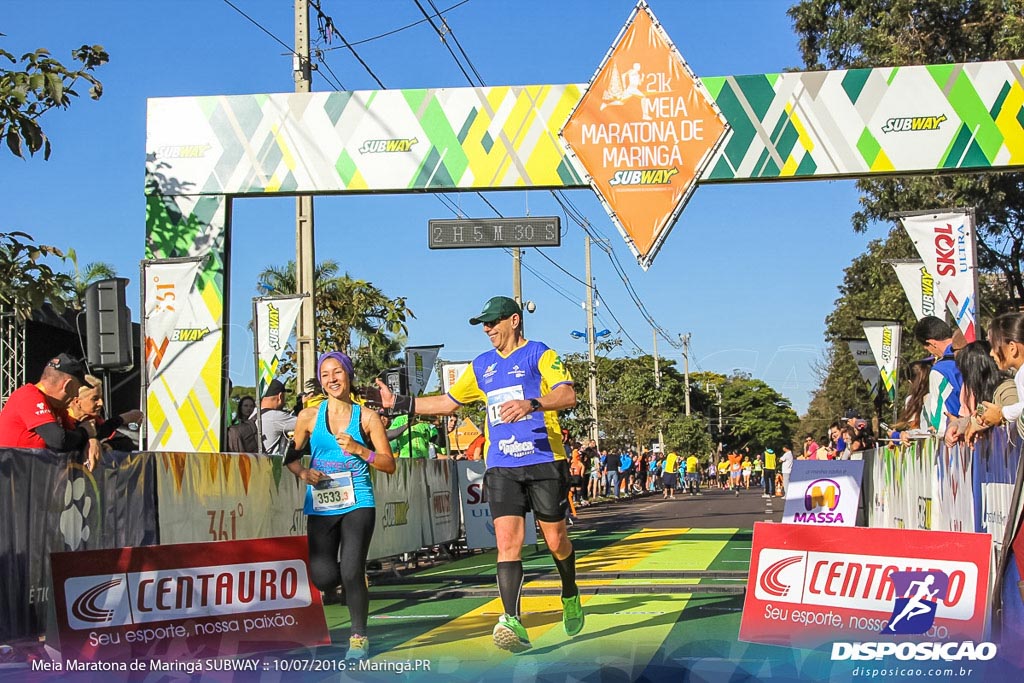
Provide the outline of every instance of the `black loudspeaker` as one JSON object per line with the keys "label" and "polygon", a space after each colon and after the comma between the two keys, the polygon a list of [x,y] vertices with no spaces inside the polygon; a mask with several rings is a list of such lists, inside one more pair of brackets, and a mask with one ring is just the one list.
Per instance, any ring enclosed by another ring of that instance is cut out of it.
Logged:
{"label": "black loudspeaker", "polygon": [[89,365],[94,368],[109,369],[125,369],[133,366],[133,353],[131,315],[126,303],[126,288],[129,280],[125,278],[111,278],[92,283],[86,290],[85,297],[86,312],[87,356]]}

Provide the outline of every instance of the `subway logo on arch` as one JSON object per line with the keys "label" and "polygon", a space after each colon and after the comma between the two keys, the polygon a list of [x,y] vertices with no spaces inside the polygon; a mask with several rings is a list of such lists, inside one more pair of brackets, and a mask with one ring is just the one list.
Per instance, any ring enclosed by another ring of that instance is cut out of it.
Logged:
{"label": "subway logo on arch", "polygon": [[680,172],[673,166],[668,168],[654,168],[634,170],[618,170],[609,181],[609,185],[614,186],[667,185],[672,182],[672,178]]}
{"label": "subway logo on arch", "polygon": [[757,575],[754,584],[755,597],[760,600],[836,608],[845,608],[876,612],[889,616],[892,612],[897,590],[891,575],[898,572],[940,572],[949,578],[946,590],[935,606],[934,618],[967,621],[973,619],[978,607],[975,603],[978,587],[979,568],[975,563],[932,559],[809,551],[775,548],[764,548],[759,551]]}

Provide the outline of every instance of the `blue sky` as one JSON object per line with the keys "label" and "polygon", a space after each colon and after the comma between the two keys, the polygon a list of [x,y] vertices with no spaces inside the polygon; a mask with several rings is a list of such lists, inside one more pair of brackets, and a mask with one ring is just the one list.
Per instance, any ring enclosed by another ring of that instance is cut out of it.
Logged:
{"label": "blue sky", "polygon": [[[53,0],[5,14],[0,46],[16,55],[43,46],[67,63],[72,47],[99,42],[109,51],[112,61],[98,72],[106,93],[98,103],[82,98],[67,111],[48,114],[42,122],[55,147],[50,161],[0,155],[0,230],[23,230],[44,243],[77,249],[80,262],[106,261],[131,280],[130,301],[137,318],[139,261],[144,255],[143,179],[147,97],[292,92],[291,57],[287,50],[221,0]],[[698,189],[648,272],[640,270],[591,191],[573,191],[571,198],[618,255],[631,282],[658,324],[673,335],[692,332],[691,369],[729,373],[738,368],[770,383],[803,412],[817,383],[812,366],[824,352],[823,321],[833,306],[844,267],[889,226],[876,225],[864,236],[851,231],[849,217],[858,207],[852,180],[706,186]],[[466,322],[492,294],[511,294],[511,258],[502,250],[430,251],[426,244],[428,219],[454,217],[442,203],[427,194],[317,198],[317,258],[333,258],[354,277],[370,280],[389,295],[406,297],[416,317],[410,324],[410,344],[444,344],[442,358],[465,360],[489,346],[485,336]],[[470,0],[446,14],[447,23],[488,85],[588,82],[632,9],[630,0]],[[651,7],[695,72],[703,76],[773,72],[801,66],[795,38],[785,10],[791,3],[772,0],[653,0]],[[231,286],[230,375],[235,384],[253,383],[252,341],[246,328],[259,270],[294,258],[294,199],[260,198],[235,202]],[[467,86],[466,80],[429,24],[425,23],[355,47],[387,88]],[[584,288],[532,251],[524,253],[523,294],[538,307],[526,320],[527,334],[565,353],[587,349],[568,332],[585,327]],[[652,333],[604,254],[594,249],[594,275],[601,298],[597,328],[623,329],[624,352],[652,351]],[[413,0],[321,1],[348,42],[355,43],[423,19]],[[284,42],[292,44],[292,0],[238,0],[234,3]],[[350,91],[377,88],[371,76],[337,40],[321,45],[334,78]],[[488,199],[506,215],[559,215],[560,211],[546,192],[489,193]],[[562,246],[546,254],[582,277],[584,263],[583,232],[565,224]],[[465,214],[485,217],[493,214],[475,194],[451,195]],[[680,352],[660,338],[659,354],[682,367]],[[314,90],[334,89],[325,78],[314,75]],[[459,0],[434,0],[442,11]]]}

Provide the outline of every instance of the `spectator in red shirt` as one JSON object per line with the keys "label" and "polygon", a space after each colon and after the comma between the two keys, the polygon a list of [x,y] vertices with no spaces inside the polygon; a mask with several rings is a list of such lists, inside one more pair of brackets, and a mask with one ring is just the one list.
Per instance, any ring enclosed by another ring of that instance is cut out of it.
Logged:
{"label": "spectator in red shirt", "polygon": [[67,410],[68,405],[77,395],[80,387],[87,384],[82,363],[66,354],[61,354],[47,363],[38,382],[34,384],[26,384],[13,392],[0,412],[0,447],[47,449],[60,452],[86,450],[87,466],[92,469],[99,458],[101,450],[94,423],[90,420],[76,427]]}

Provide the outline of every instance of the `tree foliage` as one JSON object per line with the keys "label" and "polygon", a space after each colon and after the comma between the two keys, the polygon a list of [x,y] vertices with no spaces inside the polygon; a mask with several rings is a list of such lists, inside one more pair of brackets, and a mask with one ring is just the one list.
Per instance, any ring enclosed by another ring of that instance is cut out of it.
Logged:
{"label": "tree foliage", "polygon": [[67,258],[61,250],[53,246],[36,244],[30,235],[18,231],[8,233],[0,232],[0,281],[3,285],[0,289],[0,311],[13,311],[19,320],[24,320],[30,317],[32,311],[38,308],[45,302],[49,302],[59,311],[64,310],[67,302],[73,298],[75,290],[73,278],[67,274],[53,269],[47,261],[49,257],[62,261]]}
{"label": "tree foliage", "polygon": [[[789,9],[807,70],[817,70],[1019,59],[1024,56],[1024,0],[803,0]],[[1021,260],[1024,255],[1024,173],[988,173],[917,177],[900,177],[859,180],[862,209],[853,215],[854,229],[864,231],[870,221],[888,221],[891,213],[947,207],[975,207],[976,213],[980,269],[1002,273],[1005,286],[1000,298],[1024,300],[1024,281],[1021,274]]]}
{"label": "tree foliage", "polygon": [[89,96],[96,101],[102,96],[102,84],[92,73],[110,59],[101,45],[83,45],[71,52],[72,59],[81,64],[70,68],[50,56],[49,50],[40,49],[24,54],[19,58],[0,48],[0,65],[8,64],[13,66],[0,66],[0,134],[4,139],[8,148],[15,156],[24,157],[25,152],[32,156],[42,149],[44,159],[49,159],[52,146],[39,123],[39,118],[50,109],[59,108],[66,109],[71,103],[71,98],[79,96],[76,88],[81,81],[87,83]]}
{"label": "tree foliage", "polygon": [[[405,297],[390,298],[370,282],[338,274],[340,269],[334,260],[326,260],[316,266],[314,277],[315,286],[316,348],[319,352],[336,349],[344,351],[354,358],[358,382],[368,382],[381,371],[400,362],[396,357],[402,348],[407,330],[406,320],[415,316],[407,306]],[[258,275],[257,291],[262,295],[294,294],[298,291],[294,261],[290,261],[285,267],[269,266]],[[290,353],[282,369],[282,375],[294,372],[294,354]]]}
{"label": "tree foliage", "polygon": [[[747,445],[753,448],[778,447],[791,441],[798,419],[789,402],[763,382],[743,376],[729,377],[712,373],[694,373],[690,380],[691,415],[687,416],[685,409],[686,396],[685,379],[671,360],[660,360],[660,389],[655,384],[653,356],[632,357],[613,357],[598,355],[596,359],[597,372],[598,418],[602,447],[645,449],[657,441],[658,429],[662,430],[666,448],[687,455],[705,456],[716,451],[716,441],[721,440],[729,447]],[[562,418],[563,425],[576,437],[584,438],[590,430],[590,410],[587,387],[589,362],[584,353],[567,354],[564,359],[577,384],[578,406]],[[722,395],[723,431],[718,430],[718,395]],[[604,346],[605,353],[614,348],[614,344]]]}

